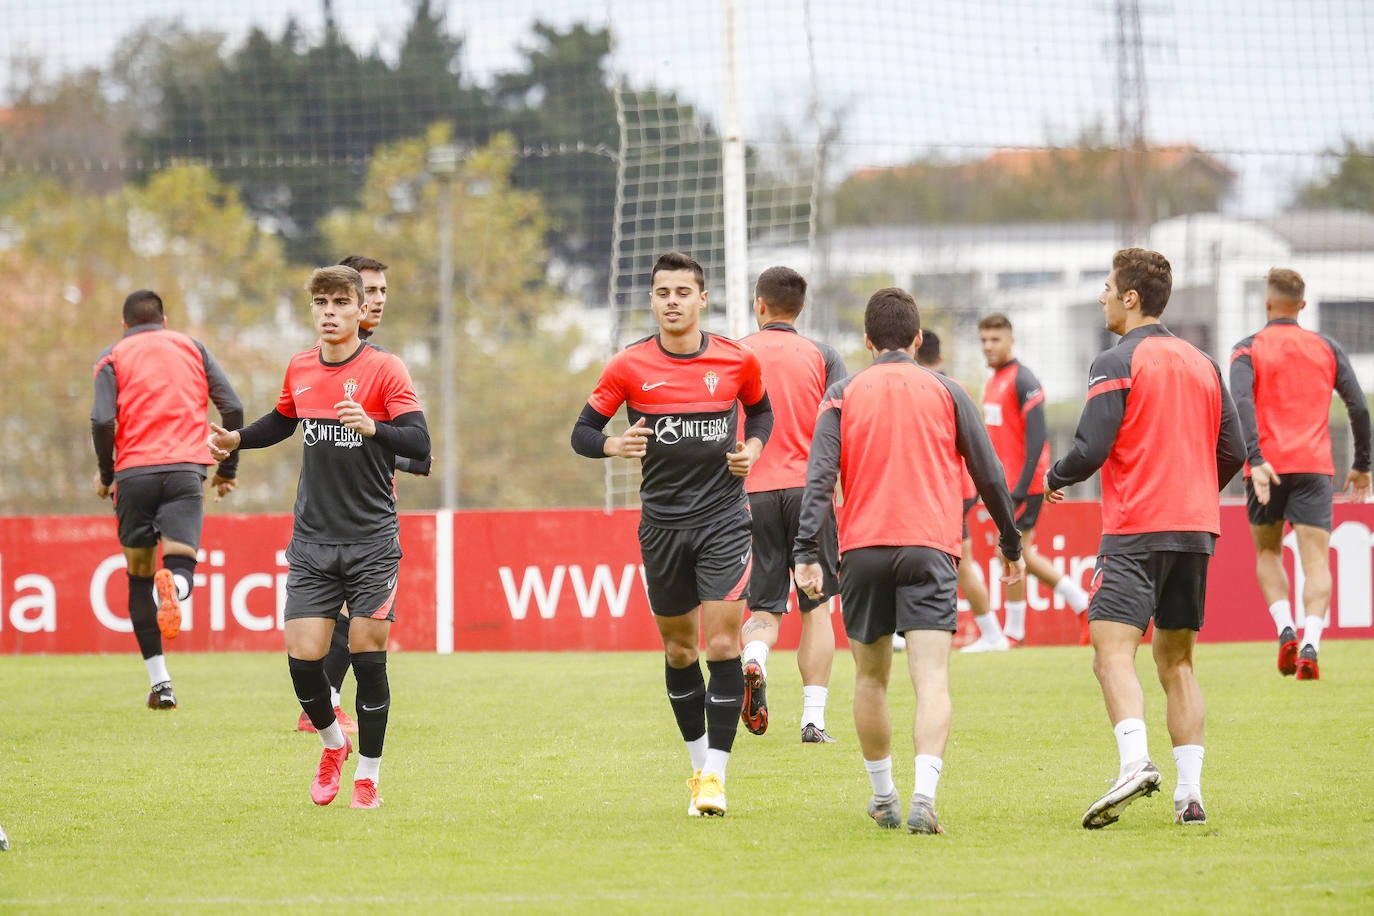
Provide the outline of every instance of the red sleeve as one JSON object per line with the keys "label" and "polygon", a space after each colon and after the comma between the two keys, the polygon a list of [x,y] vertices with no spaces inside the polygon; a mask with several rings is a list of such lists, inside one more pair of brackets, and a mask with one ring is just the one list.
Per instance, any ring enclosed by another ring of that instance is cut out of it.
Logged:
{"label": "red sleeve", "polygon": [[384,372],[384,402],[387,415],[382,419],[391,420],[404,414],[421,411],[422,407],[407,369],[400,359],[393,356],[387,362]]}
{"label": "red sleeve", "polygon": [[744,352],[744,363],[741,373],[741,382],[738,399],[748,407],[758,403],[766,394],[763,382],[761,364],[755,352],[747,349]]}
{"label": "red sleeve", "polygon": [[276,407],[277,412],[287,417],[298,418],[291,386],[292,382],[292,376],[295,364],[294,360],[288,365],[279,397]]}
{"label": "red sleeve", "polygon": [[627,400],[626,387],[623,382],[623,369],[625,362],[622,351],[611,359],[603,370],[594,390],[588,399],[588,404],[599,413],[608,417],[614,416],[622,404]]}

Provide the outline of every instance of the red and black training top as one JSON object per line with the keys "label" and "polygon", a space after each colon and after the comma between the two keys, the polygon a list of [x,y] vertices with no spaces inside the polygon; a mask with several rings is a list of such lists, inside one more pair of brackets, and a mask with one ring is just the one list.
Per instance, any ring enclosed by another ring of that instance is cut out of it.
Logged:
{"label": "red and black training top", "polygon": [[662,348],[657,334],[639,341],[611,357],[572,432],[573,450],[587,457],[605,458],[603,427],[624,403],[631,425],[643,419],[654,434],[647,439],[640,489],[642,516],[647,523],[666,528],[692,528],[708,525],[747,506],[743,480],[730,473],[726,457],[741,439],[738,430],[738,405],[744,405],[747,420],[743,438],[757,437],[767,443],[773,416],[765,390],[759,360],[752,350],[733,340],[703,332],[701,347],[693,354],[673,354]]}
{"label": "red and black training top", "polygon": [[1338,393],[1346,406],[1355,442],[1353,471],[1370,471],[1371,423],[1363,392],[1346,355],[1332,338],[1300,327],[1295,319],[1285,317],[1272,320],[1260,331],[1236,344],[1231,353],[1230,382],[1245,438],[1247,456],[1246,477],[1251,467],[1267,461],[1279,475],[1298,473],[1335,475],[1328,421],[1332,389]]}
{"label": "red and black training top", "polygon": [[805,487],[807,463],[819,405],[829,387],[847,377],[847,370],[838,352],[830,346],[801,335],[791,323],[778,322],[766,325],[758,332],[742,338],[740,342],[754,351],[760,362],[774,416],[774,425],[766,448],[745,479],[746,492],[752,493]]}
{"label": "red and black training top", "polygon": [[1050,455],[1042,387],[1030,369],[1014,359],[997,369],[986,383],[983,394],[983,414],[990,438],[1004,467],[1007,485],[1015,501],[1020,502],[1028,495],[1044,493],[1043,476],[1049,467]]}
{"label": "red and black training top", "polygon": [[798,562],[816,562],[817,537],[833,503],[834,486],[838,478],[845,498],[838,514],[840,552],[871,546],[926,546],[959,558],[962,547],[962,478],[966,466],[1000,534],[1000,547],[1010,560],[1020,557],[1020,535],[1014,524],[1013,505],[1000,464],[972,399],[956,382],[918,364],[903,351],[885,351],[864,370],[828,389],[816,422],[794,554]]}
{"label": "red and black training top", "polygon": [[1048,485],[1055,490],[1085,480],[1101,468],[1102,522],[1101,556],[1166,551],[1212,553],[1220,529],[1219,492],[1241,467],[1245,453],[1235,407],[1222,381],[1219,368],[1209,356],[1156,323],[1136,328],[1095,359],[1090,370],[1087,400],[1077,427],[1072,449],[1048,471]]}

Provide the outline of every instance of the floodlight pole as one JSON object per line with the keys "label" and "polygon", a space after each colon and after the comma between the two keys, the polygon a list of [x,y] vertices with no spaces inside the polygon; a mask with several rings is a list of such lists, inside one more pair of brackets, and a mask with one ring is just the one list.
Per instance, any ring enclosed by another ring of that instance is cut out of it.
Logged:
{"label": "floodlight pole", "polygon": [[725,100],[723,114],[722,162],[725,277],[725,307],[727,334],[738,339],[746,334],[753,301],[748,286],[747,196],[745,157],[740,107],[739,76],[736,42],[736,3],[732,0],[723,2],[724,22],[725,76]]}

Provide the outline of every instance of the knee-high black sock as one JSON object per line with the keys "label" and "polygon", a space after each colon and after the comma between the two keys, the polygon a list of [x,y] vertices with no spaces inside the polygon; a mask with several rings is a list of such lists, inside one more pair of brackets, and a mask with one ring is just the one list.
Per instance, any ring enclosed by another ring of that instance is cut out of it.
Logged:
{"label": "knee-high black sock", "polygon": [[384,650],[352,654],[352,663],[356,679],[357,699],[357,710],[356,715],[359,727],[359,751],[362,756],[376,758],[382,755],[390,703],[389,684],[386,665],[387,654]]}
{"label": "knee-high black sock", "polygon": [[706,699],[706,715],[708,738],[708,746],[712,749],[728,752],[732,749],[742,711],[745,685],[741,659],[737,656],[730,659],[706,662],[710,675]]}
{"label": "knee-high black sock", "polygon": [[317,730],[323,730],[335,722],[335,717],[329,691],[329,684],[324,674],[323,659],[305,660],[288,656],[290,673],[297,697],[302,707]]}
{"label": "knee-high black sock", "polygon": [[351,619],[341,615],[338,619],[331,638],[331,645],[325,660],[325,672],[331,686],[337,690],[341,689],[350,664],[349,635]]}
{"label": "knee-high black sock", "polygon": [[705,709],[706,687],[699,663],[695,661],[685,668],[675,668],[665,662],[667,692],[682,738],[688,742],[696,741],[706,732],[706,714]]}
{"label": "knee-high black sock", "polygon": [[157,614],[158,606],[154,595],[152,578],[135,576],[128,574],[128,599],[129,615],[133,630],[143,658],[146,659],[163,654],[162,638],[157,623]]}
{"label": "knee-high black sock", "polygon": [[163,566],[173,573],[174,578],[177,582],[178,598],[183,601],[190,597],[191,590],[193,586],[196,561],[194,557],[173,554],[163,556]]}

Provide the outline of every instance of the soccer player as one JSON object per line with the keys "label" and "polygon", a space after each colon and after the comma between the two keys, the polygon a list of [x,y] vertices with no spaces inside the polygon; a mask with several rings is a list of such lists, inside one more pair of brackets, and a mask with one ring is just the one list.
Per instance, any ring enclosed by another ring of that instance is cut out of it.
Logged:
{"label": "soccer player", "polygon": [[[167,328],[163,299],[151,289],[133,291],[123,303],[123,338],[102,352],[94,368],[95,394],[90,423],[98,467],[94,482],[97,497],[113,499],[128,580],[129,617],[152,686],[145,702],[151,710],[169,710],[177,707],[162,641],[179,636],[181,620],[180,602],[190,597],[203,525],[205,480],[209,463],[203,442],[207,427],[207,403],[213,402],[225,427],[235,429],[243,424],[243,407],[236,392],[216,361],[199,341]],[[219,499],[235,489],[238,456],[225,456],[209,482]],[[159,542],[162,548],[162,567],[156,565]]]}
{"label": "soccer player", "polygon": [[[958,565],[958,587],[967,600],[980,632],[980,638],[960,650],[972,653],[1009,650],[1010,645],[991,606],[989,594],[980,568],[973,554],[972,543],[967,520],[968,513],[979,500],[976,486],[966,469],[962,476],[962,535],[961,552]],[[942,374],[941,340],[935,331],[923,330],[916,356],[917,364]]]}
{"label": "soccer player", "polygon": [[[833,348],[798,334],[795,323],[805,304],[807,282],[799,273],[787,267],[772,267],[762,272],[756,281],[754,311],[760,331],[740,340],[758,356],[775,418],[769,444],[745,480],[752,517],[753,566],[748,590],[750,615],[742,630],[745,693],[742,717],[748,731],[761,735],[767,730],[766,663],[788,609],[793,563],[791,548],[796,534],[808,455],[818,407],[828,387],[848,376],[842,358]],[[825,584],[819,601],[801,592],[796,597],[802,625],[796,660],[803,684],[802,743],[831,743],[835,740],[826,732],[825,710],[835,645],[830,615],[830,598],[839,592],[836,571],[838,548],[833,517],[821,532],[819,546]]]}
{"label": "soccer player", "polygon": [[841,609],[855,664],[854,721],[874,794],[866,811],[884,829],[902,825],[900,802],[892,776],[891,733],[887,696],[894,630],[906,636],[908,669],[916,695],[913,735],[916,756],[914,792],[906,824],[911,833],[943,833],[933,807],[952,715],[947,673],[952,637],[957,627],[956,571],[961,552],[961,479],[966,466],[998,528],[1009,582],[1025,573],[1013,506],[999,463],[971,398],[957,383],[914,362],[920,339],[920,315],[914,299],[905,291],[889,287],[873,293],[864,314],[865,344],[875,358],[871,366],[827,390],[816,424],[794,554],[796,586],[816,598],[825,589],[817,542],[832,508],[837,478],[845,496],[839,527]]}
{"label": "soccer player", "polygon": [[[689,816],[726,814],[725,772],[741,716],[745,687],[738,643],[751,569],[750,520],[744,482],[768,439],[774,420],[757,355],[740,343],[703,331],[699,322],[708,298],[701,265],[684,253],[662,254],[653,267],[650,302],[659,332],[628,346],[609,361],[571,433],[573,451],[590,458],[616,457],[642,461],[640,540],[649,603],[664,645],[666,685],[669,701],[691,760]],[[601,431],[623,403],[632,424],[623,435],[608,437]],[[709,681],[703,678],[697,655],[704,633]],[[740,403],[745,415],[742,443],[738,432]]]}
{"label": "soccer player", "polygon": [[1112,824],[1133,800],[1157,792],[1162,777],[1150,759],[1144,716],[1144,695],[1133,663],[1138,645],[1153,618],[1152,652],[1166,699],[1166,720],[1179,773],[1174,795],[1176,823],[1206,823],[1200,784],[1203,759],[1204,707],[1193,664],[1194,643],[1203,622],[1208,564],[1221,528],[1218,493],[1240,468],[1244,454],[1238,418],[1216,363],[1194,346],[1172,335],[1159,320],[1171,293],[1171,266],[1160,253],[1133,247],[1117,251],[1101,297],[1107,329],[1123,338],[1116,346],[1099,355],[1090,367],[1087,397],[1071,450],[1048,471],[1045,481],[1048,503],[1061,502],[1064,488],[1102,471],[1102,534],[1089,615],[1095,670],[1117,741],[1120,765],[1117,781],[1083,814],[1082,825],[1091,830]]}
{"label": "soccer player", "polygon": [[[1062,574],[1034,548],[1034,529],[1043,504],[1043,476],[1050,464],[1050,454],[1042,388],[1031,370],[1013,356],[1014,337],[1011,321],[1003,314],[992,314],[979,321],[978,330],[985,363],[994,371],[983,391],[983,413],[988,432],[1004,468],[1007,484],[1018,508],[1017,525],[1022,532],[1024,556],[1027,572],[1052,589],[1081,617],[1080,645],[1088,645],[1087,594],[1077,581]],[[1018,583],[1005,591],[1004,635],[1018,645],[1025,639],[1026,600],[1024,583]]]}
{"label": "soccer player", "polygon": [[[1370,498],[1371,422],[1363,392],[1346,355],[1333,339],[1299,327],[1296,317],[1305,306],[1305,282],[1294,270],[1275,268],[1267,273],[1266,327],[1236,344],[1231,354],[1230,381],[1244,434],[1248,459],[1245,470],[1248,514],[1255,550],[1258,583],[1279,636],[1278,672],[1304,680],[1319,679],[1317,656],[1332,589],[1328,558],[1334,469],[1328,421],[1332,389],[1344,400],[1355,443],[1354,459],[1344,485],[1356,503]],[[1301,604],[1305,615],[1300,651],[1282,556],[1284,520],[1292,525],[1305,578]]]}
{"label": "soccer player", "polygon": [[[364,312],[359,329],[359,338],[368,341],[382,321],[387,299],[388,288],[385,272],[389,266],[375,259],[359,255],[349,255],[338,263],[358,271],[364,282]],[[328,654],[325,659],[325,672],[331,686],[331,698],[336,718],[345,734],[358,734],[358,725],[342,708],[341,691],[351,663],[349,644],[350,619],[346,607],[337,619]],[[421,476],[427,476],[430,470],[430,460],[417,461],[398,455],[395,460],[397,469]],[[315,728],[306,712],[302,711],[297,721],[297,730],[305,732],[314,732]]]}
{"label": "soccer player", "polygon": [[353,748],[335,715],[323,662],[343,603],[349,607],[351,661],[356,679],[359,752],[351,808],[376,808],[380,805],[377,789],[390,702],[386,650],[395,604],[401,549],[392,473],[396,454],[422,460],[429,456],[429,433],[410,376],[399,358],[362,342],[358,333],[363,313],[364,292],[361,274],[345,265],[315,269],[307,285],[319,344],[291,358],[276,408],[237,433],[214,426],[208,444],[214,457],[226,456],[236,449],[269,447],[290,437],[299,425],[304,427],[303,453],[288,560],[284,635],[295,693],[318,731],[324,747],[310,796],[317,805],[329,805],[339,792],[341,767]]}

